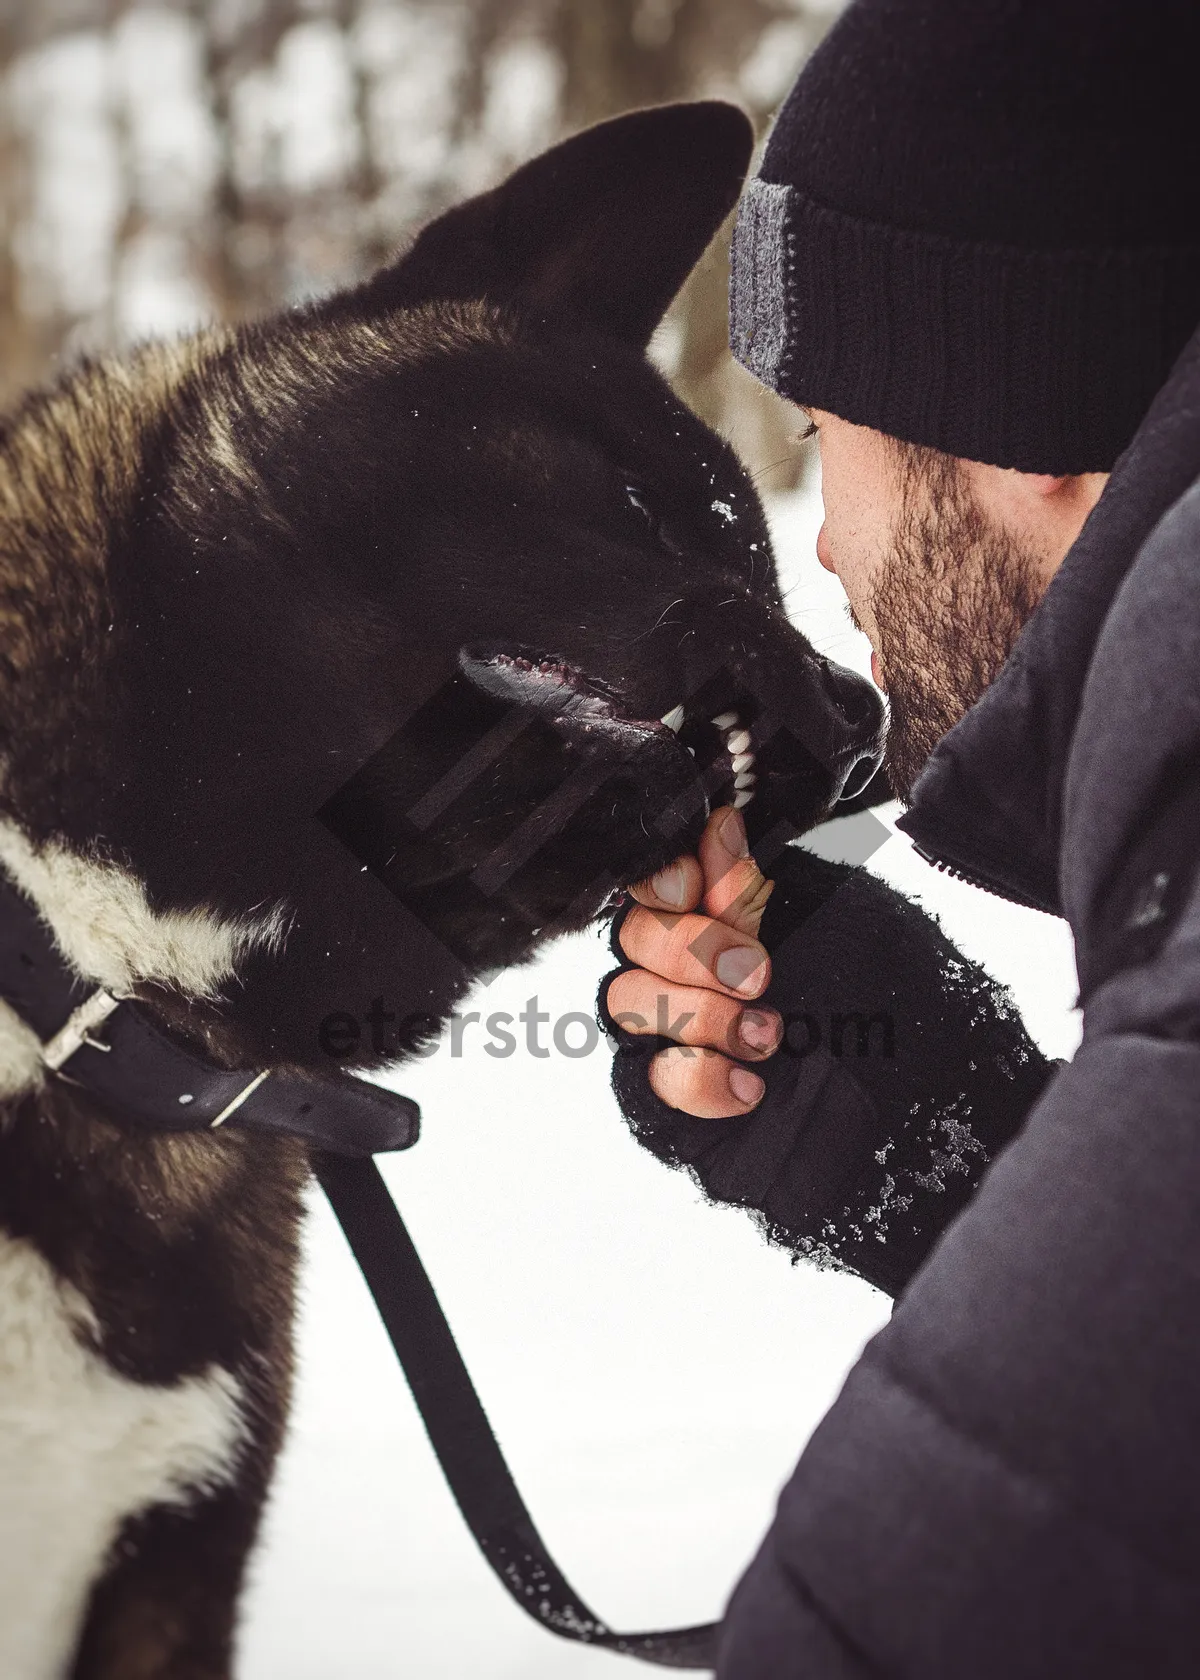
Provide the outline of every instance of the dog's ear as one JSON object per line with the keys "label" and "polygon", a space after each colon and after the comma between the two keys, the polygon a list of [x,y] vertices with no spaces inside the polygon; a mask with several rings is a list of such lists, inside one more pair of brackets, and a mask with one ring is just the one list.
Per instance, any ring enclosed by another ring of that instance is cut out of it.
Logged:
{"label": "dog's ear", "polygon": [[550,325],[587,325],[643,347],[678,289],[737,199],[751,158],[754,131],[739,108],[720,102],[697,102],[640,110],[590,128],[532,160],[497,188],[456,207],[428,226],[405,256],[366,284],[351,300],[373,313],[436,299],[480,299],[513,304]]}

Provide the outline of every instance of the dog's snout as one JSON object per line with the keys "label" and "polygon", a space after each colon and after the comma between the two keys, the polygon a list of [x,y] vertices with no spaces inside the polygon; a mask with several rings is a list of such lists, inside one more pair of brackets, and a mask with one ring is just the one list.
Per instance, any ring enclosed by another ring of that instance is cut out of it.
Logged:
{"label": "dog's snout", "polygon": [[882,708],[876,691],[872,685],[854,673],[829,661],[821,660],[821,680],[826,693],[854,738],[877,734],[881,722]]}
{"label": "dog's snout", "polygon": [[861,756],[851,765],[838,797],[841,802],[855,798],[865,790],[879,767],[879,757],[874,753]]}
{"label": "dog's snout", "polygon": [[843,730],[839,786],[836,796],[841,801],[852,799],[862,793],[875,774],[881,761],[884,718],[883,705],[875,686],[851,671],[822,658],[820,662],[821,683]]}

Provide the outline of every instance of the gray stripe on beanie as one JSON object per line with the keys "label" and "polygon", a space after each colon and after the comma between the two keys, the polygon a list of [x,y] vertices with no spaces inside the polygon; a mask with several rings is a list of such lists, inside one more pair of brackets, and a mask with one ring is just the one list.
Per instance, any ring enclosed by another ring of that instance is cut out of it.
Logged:
{"label": "gray stripe on beanie", "polygon": [[730,340],[734,356],[763,383],[774,388],[788,348],[787,296],[788,276],[787,210],[790,190],[786,185],[769,183],[757,177],[750,179],[740,202],[731,251]]}

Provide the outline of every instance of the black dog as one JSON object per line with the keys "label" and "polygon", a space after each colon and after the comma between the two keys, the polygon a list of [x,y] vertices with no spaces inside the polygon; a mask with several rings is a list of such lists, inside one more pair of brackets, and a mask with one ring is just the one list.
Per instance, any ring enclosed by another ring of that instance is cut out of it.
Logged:
{"label": "black dog", "polygon": [[[814,822],[878,754],[881,715],[873,690],[818,658],[783,615],[761,509],[730,451],[683,408],[642,356],[652,328],[735,199],[750,155],[749,125],[733,108],[702,104],[636,114],[579,136],[426,229],[406,257],[359,288],[266,322],[83,367],[15,412],[0,439],[1,862],[86,985],[133,998],[221,1067],[331,1072],[320,1023],[366,997],[397,999],[393,1060],[434,1030],[474,978],[597,916],[617,884],[640,878],[695,841],[710,802],[737,797],[755,839],[776,844]],[[236,1597],[286,1412],[303,1145],[246,1131],[151,1136],[48,1070],[38,1035],[0,1003],[0,1670],[7,1680],[215,1680],[229,1674]],[[382,1059],[365,1039],[353,1059]]]}

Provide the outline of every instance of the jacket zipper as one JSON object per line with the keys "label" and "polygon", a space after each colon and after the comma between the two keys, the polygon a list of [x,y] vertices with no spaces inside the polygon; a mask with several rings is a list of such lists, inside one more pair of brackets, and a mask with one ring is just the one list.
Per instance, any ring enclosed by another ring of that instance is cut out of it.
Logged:
{"label": "jacket zipper", "polygon": [[912,845],[915,852],[921,859],[938,871],[1001,899],[1019,906],[1053,914],[1042,904],[1033,899],[978,873],[969,872],[930,852],[914,841]]}

